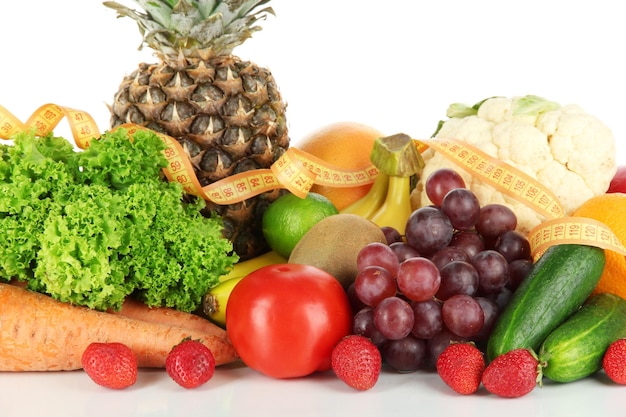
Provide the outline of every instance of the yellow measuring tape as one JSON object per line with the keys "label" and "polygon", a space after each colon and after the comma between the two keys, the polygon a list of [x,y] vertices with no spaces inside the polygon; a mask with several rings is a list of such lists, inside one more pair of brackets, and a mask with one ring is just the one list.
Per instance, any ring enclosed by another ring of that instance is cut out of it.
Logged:
{"label": "yellow measuring tape", "polygon": [[[377,169],[372,166],[354,170],[347,170],[335,167],[314,156],[294,148],[290,148],[268,169],[253,170],[233,175],[203,187],[197,177],[191,161],[178,141],[170,136],[157,132],[153,132],[163,140],[167,147],[164,153],[168,161],[168,166],[163,170],[168,180],[179,182],[187,192],[218,204],[231,204],[243,201],[264,192],[279,188],[285,188],[297,196],[304,198],[314,183],[337,187],[350,187],[373,182],[378,173]],[[0,105],[0,138],[9,139],[19,132],[33,129],[38,136],[49,135],[64,117],[68,120],[75,142],[80,149],[88,148],[89,141],[100,136],[98,128],[94,120],[87,112],[76,110],[50,103],[42,106],[31,115],[27,122],[23,123],[5,108]],[[134,124],[125,124],[118,127],[126,129],[131,136],[138,130],[150,130]]]}
{"label": "yellow measuring tape", "polygon": [[529,234],[529,239],[535,257],[539,257],[544,253],[546,249],[556,243],[579,244],[595,246],[605,249],[612,250],[626,256],[626,249],[621,242],[608,226],[603,223],[590,218],[582,217],[563,217],[565,218],[554,219],[543,222],[532,230]]}
{"label": "yellow measuring tape", "polygon": [[[491,185],[503,193],[532,208],[547,219],[530,232],[528,236],[533,256],[537,258],[551,245],[562,243],[588,244],[615,251],[626,256],[626,249],[623,244],[606,225],[589,218],[564,217],[564,211],[556,196],[534,178],[464,142],[453,139],[437,138],[425,140],[414,140],[420,154],[431,147],[472,175]],[[305,197],[314,183],[336,187],[350,187],[373,182],[379,172],[374,165],[350,171],[335,167],[314,156],[291,147],[268,169],[253,170],[233,175],[203,187],[199,181],[189,158],[177,139],[154,131],[168,146],[164,152],[169,164],[164,170],[166,177],[183,185],[185,191],[217,204],[230,204],[242,201],[267,191],[283,187],[300,197]],[[9,139],[20,131],[34,129],[36,134],[43,136],[50,133],[64,117],[68,120],[77,147],[84,149],[88,147],[89,141],[100,136],[97,125],[88,113],[54,104],[46,104],[37,109],[24,124],[0,104],[0,138]],[[126,129],[131,136],[138,130],[149,130],[133,123],[117,127]]]}
{"label": "yellow measuring tape", "polygon": [[562,217],[565,212],[555,195],[535,179],[523,172],[495,158],[470,145],[454,139],[439,139],[424,141],[425,144],[433,148],[471,174],[497,189],[501,192],[527,205],[548,219]]}
{"label": "yellow measuring tape", "polygon": [[470,145],[454,139],[442,139],[438,138],[432,140],[416,141],[417,148],[422,152],[431,147],[456,164],[484,182],[492,186],[501,192],[530,207],[548,219],[530,231],[528,237],[533,258],[538,259],[551,245],[571,243],[596,246],[615,251],[626,256],[626,248],[608,226],[591,218],[575,217],[565,217],[563,208],[555,195],[538,181],[520,170],[493,157]]}
{"label": "yellow measuring tape", "polygon": [[0,104],[0,138],[5,139],[9,139],[18,132],[33,129],[37,135],[44,136],[52,132],[57,125],[64,117],[68,119],[74,140],[79,148],[85,149],[92,138],[99,136],[98,128],[92,117],[86,112],[65,107],[54,104],[46,104],[37,109],[30,117],[26,123],[22,123],[19,119],[2,106]]}

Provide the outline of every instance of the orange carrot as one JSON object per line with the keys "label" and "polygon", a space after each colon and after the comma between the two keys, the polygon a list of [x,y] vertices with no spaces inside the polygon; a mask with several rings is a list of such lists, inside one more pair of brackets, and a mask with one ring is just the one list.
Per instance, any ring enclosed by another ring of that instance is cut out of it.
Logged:
{"label": "orange carrot", "polygon": [[218,365],[232,362],[238,359],[236,352],[226,337],[191,329],[139,320],[77,306],[57,301],[48,296],[8,284],[0,284],[0,371],[55,371],[81,369],[81,355],[91,342],[119,342],[128,345],[136,355],[140,367],[164,367],[166,357],[172,347],[187,337],[203,341],[212,352]]}
{"label": "orange carrot", "polygon": [[170,308],[160,307],[149,307],[140,301],[128,297],[119,311],[111,311],[112,314],[116,314],[139,320],[185,328],[202,332],[225,338],[226,334],[225,330],[207,319],[194,314],[187,313]]}

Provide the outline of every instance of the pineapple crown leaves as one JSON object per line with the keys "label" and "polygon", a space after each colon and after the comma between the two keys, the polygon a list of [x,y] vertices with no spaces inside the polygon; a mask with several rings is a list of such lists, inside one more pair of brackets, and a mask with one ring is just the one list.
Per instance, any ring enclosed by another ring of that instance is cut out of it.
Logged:
{"label": "pineapple crown leaves", "polygon": [[119,17],[129,17],[136,21],[143,38],[140,50],[146,44],[165,59],[174,62],[178,61],[179,57],[207,59],[212,56],[231,54],[233,49],[251,37],[252,33],[262,28],[254,24],[269,14],[274,14],[272,7],[258,8],[271,0],[133,0],[144,10],[135,10],[114,1],[104,1],[104,5],[117,11]]}

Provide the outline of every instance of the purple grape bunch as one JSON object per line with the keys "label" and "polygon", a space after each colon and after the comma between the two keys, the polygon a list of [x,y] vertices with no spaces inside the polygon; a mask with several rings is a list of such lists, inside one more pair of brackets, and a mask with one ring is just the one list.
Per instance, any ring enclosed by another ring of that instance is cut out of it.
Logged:
{"label": "purple grape bunch", "polygon": [[357,255],[358,273],[349,291],[355,314],[353,332],[370,338],[379,348],[386,364],[397,372],[410,372],[433,367],[439,354],[451,341],[473,341],[480,347],[484,347],[495,321],[512,294],[533,266],[529,243],[525,235],[517,231],[517,217],[511,209],[502,204],[489,204],[481,206],[475,194],[467,188],[461,176],[453,170],[445,168],[433,172],[425,181],[425,192],[433,204],[416,209],[409,217],[403,237],[397,230],[383,227],[388,243],[372,243],[364,246]]}

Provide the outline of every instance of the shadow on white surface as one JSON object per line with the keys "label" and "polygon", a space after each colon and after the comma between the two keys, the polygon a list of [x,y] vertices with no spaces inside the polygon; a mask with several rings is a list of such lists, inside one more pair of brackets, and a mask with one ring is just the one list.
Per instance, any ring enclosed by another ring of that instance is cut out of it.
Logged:
{"label": "shadow on white surface", "polygon": [[[482,386],[475,395],[462,396],[455,393],[446,386],[435,373],[423,371],[406,374],[383,372],[376,386],[370,390],[362,392],[351,389],[329,372],[291,380],[278,380],[266,377],[243,366],[232,365],[218,368],[212,380],[197,389],[187,390],[174,383],[163,370],[141,370],[136,385],[123,391],[110,390],[94,384],[84,372],[0,374],[0,397],[3,417],[17,417],[46,416],[53,417],[168,416],[253,416],[344,417],[348,415],[363,417],[377,416],[460,415],[465,417],[538,416],[619,416],[626,388],[613,384],[602,373],[574,383],[558,384],[545,381],[544,386],[521,398],[505,399],[489,394]],[[25,398],[19,401],[7,399],[7,393],[20,392]]]}

